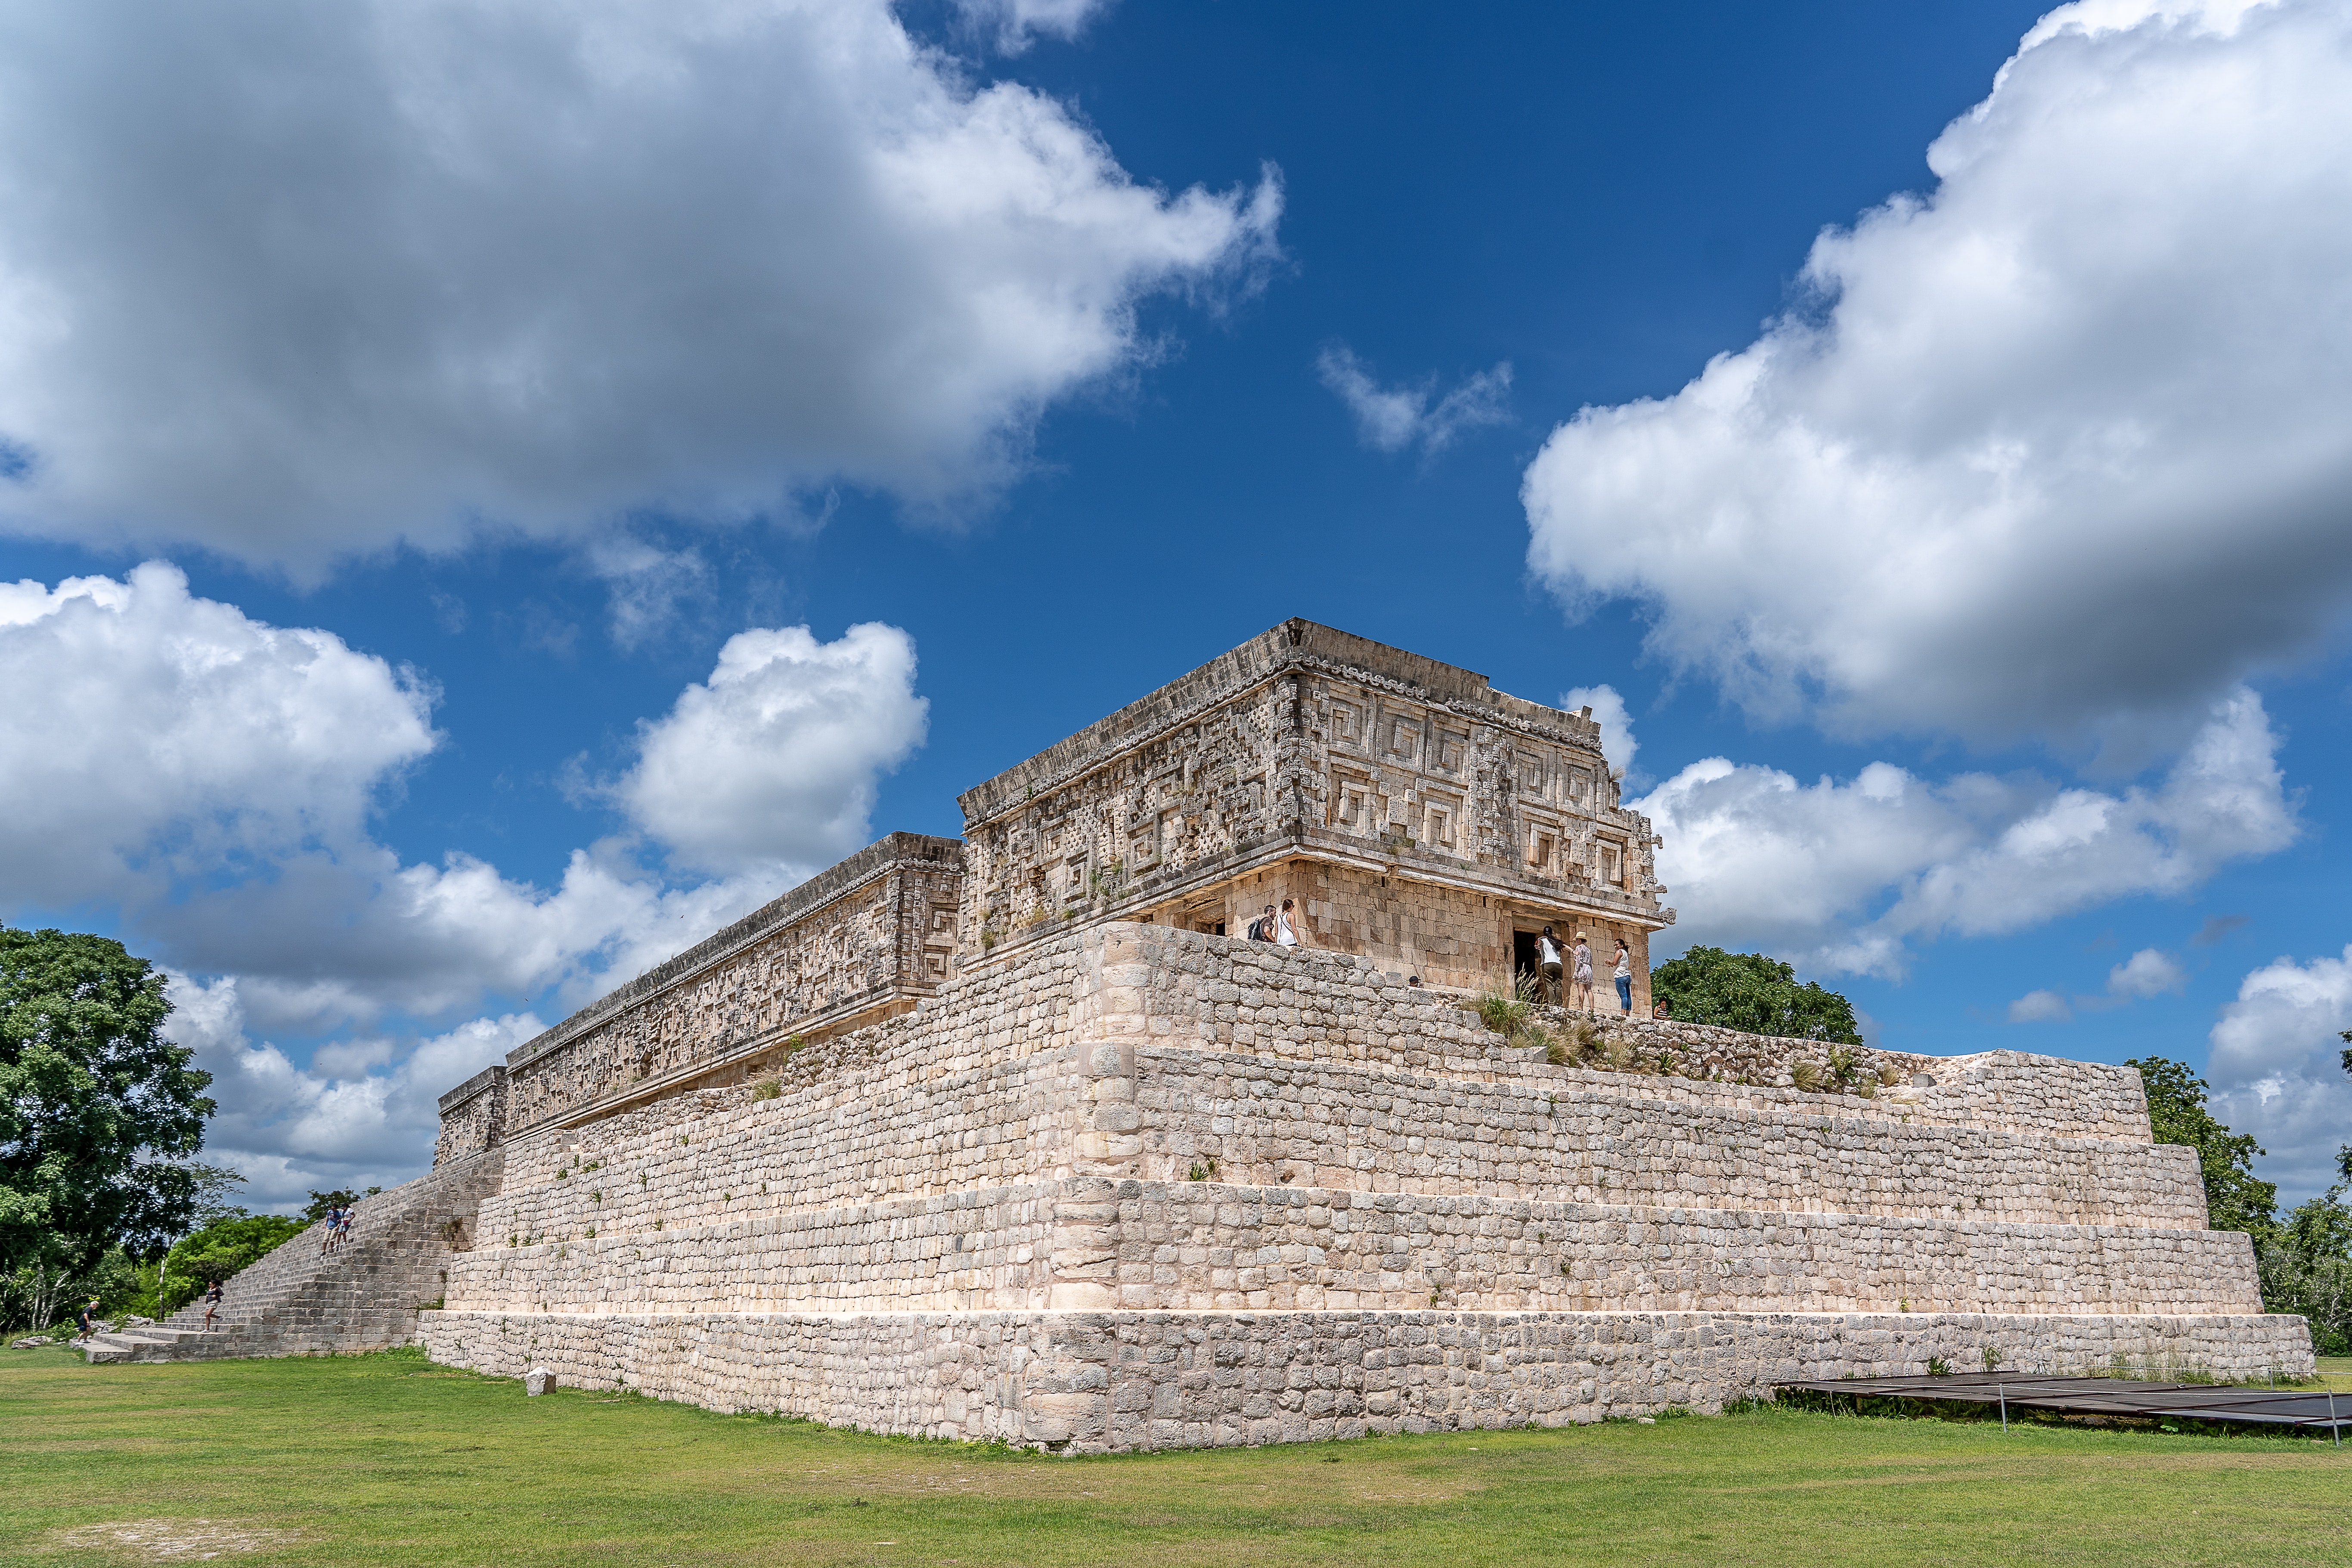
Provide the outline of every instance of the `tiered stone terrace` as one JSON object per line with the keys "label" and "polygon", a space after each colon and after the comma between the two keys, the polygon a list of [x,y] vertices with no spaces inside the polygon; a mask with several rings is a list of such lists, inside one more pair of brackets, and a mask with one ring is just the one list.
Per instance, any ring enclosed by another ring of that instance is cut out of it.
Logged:
{"label": "tiered stone terrace", "polygon": [[[733,1408],[775,1408],[887,1429],[1086,1449],[1265,1440],[1460,1423],[1576,1420],[1724,1401],[1775,1378],[1975,1364],[1988,1345],[2012,1364],[2079,1370],[2124,1359],[2253,1375],[2309,1366],[2301,1320],[2262,1316],[2247,1239],[2208,1230],[2193,1155],[2152,1143],[2134,1073],[2005,1053],[1947,1060],[1867,1053],[1904,1081],[1872,1097],[1796,1089],[1791,1068],[1815,1047],[1705,1030],[1625,1028],[1639,1071],[1558,1065],[1484,1028],[1464,998],[1412,988],[1363,959],[1115,922],[1034,944],[1022,961],[950,982],[912,1013],[793,1053],[765,1082],[677,1096],[509,1146],[504,1190],[482,1207],[480,1247],[453,1262],[446,1308],[423,1316],[423,1339],[439,1358],[504,1373],[541,1362],[569,1378]],[[1775,1082],[1686,1077],[1732,1050]]]}

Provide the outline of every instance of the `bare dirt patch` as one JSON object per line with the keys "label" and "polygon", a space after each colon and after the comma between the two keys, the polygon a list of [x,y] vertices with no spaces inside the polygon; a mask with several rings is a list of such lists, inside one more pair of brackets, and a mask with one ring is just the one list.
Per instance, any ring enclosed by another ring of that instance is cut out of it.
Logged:
{"label": "bare dirt patch", "polygon": [[106,1550],[145,1562],[204,1561],[289,1545],[301,1539],[298,1531],[258,1526],[237,1521],[152,1518],[100,1523],[55,1532],[56,1544],[84,1550]]}

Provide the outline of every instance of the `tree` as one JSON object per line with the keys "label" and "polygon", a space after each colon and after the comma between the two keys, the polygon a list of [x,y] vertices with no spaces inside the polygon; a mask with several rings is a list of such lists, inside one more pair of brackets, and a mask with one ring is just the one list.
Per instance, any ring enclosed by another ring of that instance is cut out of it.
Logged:
{"label": "tree", "polygon": [[[2337,1155],[2338,1168],[2346,1183],[2352,1184],[2352,1144],[2340,1145]],[[2340,1037],[2348,1044],[2341,1053],[2340,1063],[2344,1071],[2352,1076],[2352,1030],[2341,1031]]]}
{"label": "tree", "polygon": [[369,1186],[363,1194],[344,1190],[323,1192],[312,1190],[309,1194],[310,1200],[302,1215],[305,1222],[314,1223],[324,1219],[331,1207],[349,1207],[363,1196],[377,1195],[383,1189],[379,1186]]}
{"label": "tree", "polygon": [[199,1296],[209,1281],[225,1280],[309,1227],[307,1222],[280,1215],[245,1215],[217,1219],[175,1242],[164,1259],[160,1285],[161,1310],[167,1314]]}
{"label": "tree", "polygon": [[215,1103],[203,1095],[211,1075],[189,1067],[194,1052],[163,1040],[158,1030],[170,1011],[162,974],[117,942],[92,935],[0,927],[0,1273],[85,1274],[113,1247],[148,1254],[184,1228],[200,1203],[204,1171],[184,1162],[198,1150]]}
{"label": "tree", "polygon": [[1846,997],[1813,983],[1799,984],[1790,966],[1759,953],[1734,954],[1718,948],[1697,946],[1652,972],[1652,990],[1677,1019],[1733,1028],[1758,1035],[1856,1045],[1862,1044],[1853,1009]]}
{"label": "tree", "polygon": [[2259,1244],[2259,1265],[2264,1305],[2269,1311],[2300,1314],[2309,1321],[2315,1351],[2323,1354],[2341,1354],[2352,1350],[2352,1210],[2344,1204],[2345,1185],[2340,1184],[2298,1206]]}
{"label": "tree", "polygon": [[2252,1158],[2264,1153],[2252,1135],[2234,1133],[2207,1109],[2208,1085],[2184,1063],[2159,1057],[2127,1060],[2142,1076],[2153,1133],[2157,1142],[2189,1147],[2198,1154],[2212,1229],[2245,1231],[2261,1242],[2275,1226],[2276,1184],[2256,1179],[2251,1172]]}

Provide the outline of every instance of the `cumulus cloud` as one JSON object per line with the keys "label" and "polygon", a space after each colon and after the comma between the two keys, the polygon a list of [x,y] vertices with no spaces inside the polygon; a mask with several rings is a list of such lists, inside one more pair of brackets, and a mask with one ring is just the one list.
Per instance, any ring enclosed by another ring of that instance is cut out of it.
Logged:
{"label": "cumulus cloud", "polygon": [[2012,931],[2125,896],[2186,892],[2235,858],[2272,852],[2293,840],[2297,824],[2273,758],[2276,743],[2258,696],[2241,688],[2211,710],[2192,745],[2158,782],[2112,792],[2054,785],[2038,778],[1963,773],[1936,784],[1891,763],[1874,763],[1844,783],[1824,777],[1810,786],[1776,769],[1712,758],[1691,764],[1630,805],[1651,817],[1664,839],[1657,868],[1683,916],[1676,934],[1695,942],[1761,948],[1815,969],[1900,974],[1909,942]]}
{"label": "cumulus cloud", "polygon": [[1467,429],[1508,422],[1507,396],[1513,375],[1507,362],[1472,375],[1440,397],[1433,374],[1418,384],[1382,387],[1350,350],[1337,344],[1323,351],[1316,363],[1319,378],[1350,410],[1364,445],[1387,453],[1418,446],[1426,456],[1441,451]]}
{"label": "cumulus cloud", "polygon": [[2183,990],[2188,976],[2174,959],[2157,949],[2145,949],[2134,953],[2127,961],[2110,969],[2106,988],[2113,996],[2127,999],[2144,999]]}
{"label": "cumulus cloud", "polygon": [[[1042,410],[1149,357],[1138,301],[1244,279],[1270,249],[1281,199],[1271,174],[1251,189],[1168,193],[1133,181],[1103,141],[1057,101],[1010,80],[982,86],[908,34],[885,0],[375,1],[309,8],[234,0],[196,9],[143,0],[0,3],[0,429],[14,478],[0,483],[0,527],[89,542],[178,540],[310,574],[348,552],[458,545],[481,527],[594,533],[640,506],[709,519],[768,513],[831,479],[882,489],[923,508],[952,504],[1017,472]],[[1017,0],[992,8],[1022,32],[1075,28],[1087,6]]]}
{"label": "cumulus cloud", "polygon": [[1524,476],[1532,569],[1574,606],[1622,595],[1647,607],[1650,651],[1676,669],[1706,673],[1759,716],[1812,713],[1853,733],[1889,730],[2105,740],[2126,768],[2177,743],[2201,706],[2252,670],[2315,647],[2352,601],[2352,9],[2326,0],[2167,5],[2114,1],[2058,8],[2029,35],[1984,101],[1945,130],[1927,153],[1937,184],[1820,236],[1801,271],[1804,302],[1671,396],[1583,410],[1556,431]]}
{"label": "cumulus cloud", "polygon": [[2104,995],[2075,995],[2072,1001],[2050,989],[2037,989],[2011,1003],[2006,1012],[2009,1023],[2070,1022],[2077,1010],[2102,1011],[2128,1005],[2132,1001],[2180,991],[2185,987],[2188,976],[2175,959],[2158,949],[2143,949],[2110,969]]}
{"label": "cumulus cloud", "polygon": [[2050,989],[2037,989],[2011,1003],[2007,1010],[2007,1020],[2012,1024],[2036,1022],[2063,1022],[2072,1020],[2073,1011],[2064,996]]}
{"label": "cumulus cloud", "polygon": [[[192,974],[236,976],[240,1015],[264,1028],[319,1032],[393,1012],[439,1018],[478,1005],[484,994],[584,997],[614,972],[635,973],[756,906],[865,839],[876,774],[920,742],[925,705],[912,694],[913,645],[896,628],[869,625],[821,646],[803,628],[750,631],[730,641],[709,685],[689,688],[672,714],[647,728],[627,798],[640,830],[719,876],[674,887],[645,866],[639,839],[617,835],[576,850],[552,889],[512,879],[481,858],[453,852],[436,864],[405,863],[372,836],[370,814],[434,745],[430,685],[320,630],[277,628],[190,593],[181,573],[152,562],[127,576],[0,585],[0,893],[8,910],[110,907],[165,961]],[[708,819],[698,819],[689,797],[698,779],[710,789]]]}
{"label": "cumulus cloud", "polygon": [[1601,749],[1611,770],[1621,778],[1631,779],[1633,760],[1639,749],[1628,709],[1621,694],[1611,684],[1572,688],[1561,694],[1558,706],[1572,712],[1589,707],[1594,721],[1601,726]]}
{"label": "cumulus cloud", "polygon": [[352,649],[329,632],[267,626],[230,605],[190,596],[184,575],[168,564],[149,562],[121,581],[100,577],[0,584],[0,689],[10,694],[0,717],[0,864],[14,899],[64,905],[93,898],[153,897],[225,867],[278,861],[320,845],[356,842],[379,790],[434,749],[431,687],[415,673]]}
{"label": "cumulus cloud", "polygon": [[299,1209],[310,1191],[395,1185],[429,1167],[438,1121],[436,1098],[543,1030],[544,1025],[530,1012],[479,1018],[443,1034],[419,1039],[371,1038],[319,1048],[307,1066],[298,1066],[277,1045],[252,1039],[236,978],[205,982],[173,973],[166,990],[175,1007],[164,1032],[195,1052],[195,1065],[215,1075],[209,1092],[221,1109],[208,1127],[205,1159],[238,1169],[248,1180],[240,1199],[254,1208]]}
{"label": "cumulus cloud", "polygon": [[2284,956],[2249,973],[2211,1032],[2208,1071],[2215,1112],[2236,1131],[2253,1134],[2269,1156],[2256,1164],[2261,1175],[2280,1184],[2282,1203],[2292,1205],[2324,1190],[2337,1179],[2336,1151],[2352,1138],[2352,1081],[2340,1068],[2341,1031],[2352,1027],[2352,945],[2336,957],[2321,956],[2301,963]]}
{"label": "cumulus cloud", "polygon": [[729,639],[707,684],[688,686],[668,715],[642,725],[638,763],[612,791],[639,825],[669,846],[681,864],[727,873],[779,862],[814,871],[865,844],[877,775],[900,764],[925,739],[929,703],[914,694],[915,654],[912,639],[898,627],[871,623],[851,626],[837,642],[819,643],[806,626],[750,630]]}

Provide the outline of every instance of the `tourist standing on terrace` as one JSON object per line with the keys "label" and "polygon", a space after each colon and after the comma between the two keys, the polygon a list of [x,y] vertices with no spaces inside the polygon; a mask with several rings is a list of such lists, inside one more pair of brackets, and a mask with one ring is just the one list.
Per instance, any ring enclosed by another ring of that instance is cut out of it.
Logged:
{"label": "tourist standing on terrace", "polygon": [[1565,1005],[1562,951],[1557,942],[1553,928],[1546,925],[1538,940],[1540,974],[1548,993],[1548,999],[1555,1005]]}
{"label": "tourist standing on terrace", "polygon": [[1624,939],[1617,939],[1613,976],[1620,1003],[1621,1013],[1630,1015],[1633,1010],[1631,981],[1630,950]]}
{"label": "tourist standing on terrace", "polygon": [[1574,1005],[1590,1014],[1593,1009],[1593,979],[1591,950],[1582,932],[1576,937],[1573,952],[1573,970],[1572,973]]}
{"label": "tourist standing on terrace", "polygon": [[1301,945],[1301,938],[1294,924],[1294,900],[1286,898],[1281,901],[1280,911],[1275,920],[1274,939],[1278,945],[1295,947]]}

